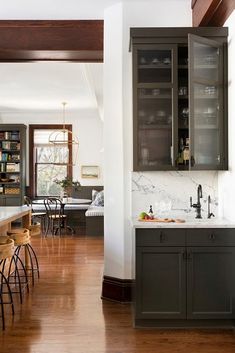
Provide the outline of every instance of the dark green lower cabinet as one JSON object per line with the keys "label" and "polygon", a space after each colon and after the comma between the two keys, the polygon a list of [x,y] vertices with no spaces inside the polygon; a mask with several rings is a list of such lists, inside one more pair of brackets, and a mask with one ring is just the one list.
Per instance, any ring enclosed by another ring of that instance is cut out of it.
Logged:
{"label": "dark green lower cabinet", "polygon": [[[205,229],[189,230],[182,229],[182,234],[178,228],[176,233],[174,229],[154,230],[141,229],[136,229],[136,269],[135,292],[135,322],[136,326],[182,327],[215,326],[220,327],[235,326],[235,248],[234,244],[235,238],[235,230],[231,229],[217,230]],[[198,238],[195,237],[198,231]],[[221,246],[223,241],[225,246]],[[145,241],[147,246],[144,246]]]}
{"label": "dark green lower cabinet", "polygon": [[187,249],[188,254],[187,267],[187,319],[235,319],[235,313],[235,247],[191,247]]}
{"label": "dark green lower cabinet", "polygon": [[185,249],[181,247],[139,247],[137,250],[137,261],[136,292],[136,318],[140,319],[177,318],[186,318],[186,309],[185,305],[186,293],[186,262],[183,260]]}

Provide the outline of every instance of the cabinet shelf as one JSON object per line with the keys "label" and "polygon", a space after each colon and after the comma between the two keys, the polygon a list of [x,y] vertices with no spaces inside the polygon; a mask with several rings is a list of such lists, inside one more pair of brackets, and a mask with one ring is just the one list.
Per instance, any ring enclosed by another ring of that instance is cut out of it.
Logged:
{"label": "cabinet shelf", "polygon": [[15,185],[20,186],[20,183],[18,182],[4,182],[0,180],[0,185]]}
{"label": "cabinet shelf", "polygon": [[0,139],[0,142],[20,142],[20,139]]}
{"label": "cabinet shelf", "polygon": [[0,163],[21,163],[21,161],[19,160],[7,160],[9,161],[0,160]]}
{"label": "cabinet shelf", "polygon": [[139,99],[170,99],[173,98],[169,95],[139,95]]}
{"label": "cabinet shelf", "polygon": [[195,129],[204,130],[215,130],[220,128],[216,125],[195,125]]}
{"label": "cabinet shelf", "polygon": [[218,100],[218,97],[217,96],[209,95],[204,94],[206,95],[196,96],[195,95],[194,99],[199,100],[208,100],[206,99],[213,100]]}
{"label": "cabinet shelf", "polygon": [[162,125],[154,124],[151,124],[147,125],[139,126],[139,129],[144,130],[164,130],[162,129],[170,130],[172,129],[171,125]]}
{"label": "cabinet shelf", "polygon": [[151,64],[147,64],[145,65],[139,65],[138,68],[141,69],[168,69],[168,70],[172,68],[171,65],[162,64],[160,65],[161,64],[157,65]]}
{"label": "cabinet shelf", "polygon": [[201,65],[195,65],[195,69],[197,70],[198,69],[218,69],[218,66],[216,65],[209,65],[203,64]]}
{"label": "cabinet shelf", "polygon": [[13,149],[13,148],[9,150],[10,149],[0,148],[0,152],[1,150],[4,154],[5,152],[10,153],[18,153],[16,152],[20,153],[20,150],[16,149]]}
{"label": "cabinet shelf", "polygon": [[21,172],[19,171],[0,171],[0,174],[18,174]]}

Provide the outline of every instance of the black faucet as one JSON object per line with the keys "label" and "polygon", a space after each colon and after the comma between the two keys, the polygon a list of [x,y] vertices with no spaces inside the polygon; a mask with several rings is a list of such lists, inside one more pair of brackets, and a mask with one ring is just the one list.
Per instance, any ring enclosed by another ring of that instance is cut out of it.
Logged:
{"label": "black faucet", "polygon": [[215,216],[210,210],[211,198],[209,194],[208,199],[208,217],[206,218],[210,219],[211,217],[215,217]]}
{"label": "black faucet", "polygon": [[200,198],[202,198],[202,187],[199,183],[197,190],[197,203],[195,204],[192,203],[192,197],[190,197],[190,207],[192,207],[196,209],[196,217],[197,219],[201,219],[202,218],[201,213],[201,207]]}

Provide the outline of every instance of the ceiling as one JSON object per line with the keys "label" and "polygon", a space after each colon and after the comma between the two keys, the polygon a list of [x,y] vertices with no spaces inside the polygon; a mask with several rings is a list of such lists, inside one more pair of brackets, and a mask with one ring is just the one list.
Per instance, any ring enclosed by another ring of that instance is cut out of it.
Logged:
{"label": "ceiling", "polygon": [[79,63],[57,62],[39,62],[35,63],[0,63],[0,112],[27,111],[46,111],[62,109],[62,102],[68,102],[67,109],[72,110],[98,109],[98,111],[102,111],[103,103],[103,64],[99,63]]}
{"label": "ceiling", "polygon": [[[55,19],[103,19],[104,15],[104,9],[116,3],[121,2],[127,3],[140,0],[42,0],[38,1],[26,0],[14,0],[8,1],[0,0],[0,19],[25,19],[23,20],[32,19],[36,20]],[[170,0],[179,2],[180,1],[191,2],[191,0]],[[147,0],[152,2],[163,1],[167,1],[165,0]]]}

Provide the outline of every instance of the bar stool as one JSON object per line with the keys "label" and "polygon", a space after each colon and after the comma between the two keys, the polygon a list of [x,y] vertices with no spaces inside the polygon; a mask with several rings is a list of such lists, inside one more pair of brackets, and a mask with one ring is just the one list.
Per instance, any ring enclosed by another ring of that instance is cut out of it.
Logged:
{"label": "bar stool", "polygon": [[4,305],[11,305],[12,315],[14,315],[14,306],[12,293],[7,276],[5,274],[5,268],[6,262],[14,256],[14,241],[6,236],[0,236],[0,301],[1,309],[2,325],[2,329],[5,330],[5,316]]}
{"label": "bar stool", "polygon": [[[15,250],[15,254],[18,260],[22,258],[21,252],[24,248],[24,253],[26,262],[28,258],[28,263],[23,264],[26,270],[27,276],[32,278],[32,285],[34,285],[34,272],[37,272],[38,279],[39,277],[39,266],[37,257],[35,252],[33,248],[30,243],[30,233],[29,229],[23,228],[16,228],[9,231],[7,232],[8,236],[12,239],[14,240],[16,248]],[[28,275],[28,270],[32,274]]]}
{"label": "bar stool", "polygon": [[[8,238],[13,240],[14,242],[15,247],[14,251],[14,255],[11,259],[8,270],[8,279],[10,286],[14,285],[14,289],[12,289],[12,293],[19,293],[20,301],[22,305],[23,299],[23,294],[22,296],[23,288],[26,287],[28,293],[29,291],[29,285],[28,276],[25,265],[19,254],[18,247],[23,245],[28,241],[29,237],[29,232],[23,236],[22,238],[21,233],[15,234],[10,234],[8,233],[13,233],[9,231],[6,233],[8,234]],[[16,229],[16,231],[20,231],[20,229]]]}

